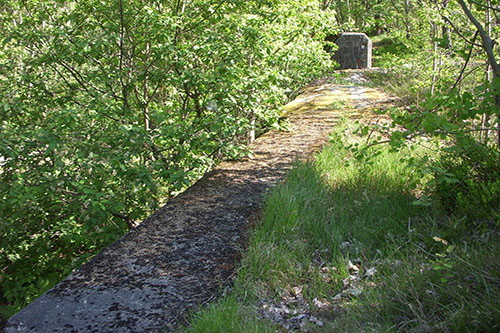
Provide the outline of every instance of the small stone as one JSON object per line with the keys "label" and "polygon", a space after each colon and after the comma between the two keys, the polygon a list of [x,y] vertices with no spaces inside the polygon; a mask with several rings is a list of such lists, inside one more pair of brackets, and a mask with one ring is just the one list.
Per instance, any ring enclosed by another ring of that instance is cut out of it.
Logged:
{"label": "small stone", "polygon": [[347,249],[350,245],[350,243],[348,242],[342,242],[340,246],[341,250],[343,250]]}
{"label": "small stone", "polygon": [[313,299],[313,303],[317,308],[321,309],[328,308],[330,305],[330,303],[326,301],[322,301],[315,298]]}
{"label": "small stone", "polygon": [[437,293],[432,290],[426,290],[425,293],[429,295],[433,296],[437,295],[435,294]]}
{"label": "small stone", "polygon": [[332,267],[324,266],[326,267],[322,267],[321,270],[322,272],[329,273],[337,271],[337,268],[336,267]]}
{"label": "small stone", "polygon": [[301,320],[305,317],[306,317],[306,314],[300,314],[296,316],[291,319],[296,319],[300,321]]}
{"label": "small stone", "polygon": [[310,316],[309,321],[315,324],[320,327],[324,325],[324,323],[319,319],[313,316]]}

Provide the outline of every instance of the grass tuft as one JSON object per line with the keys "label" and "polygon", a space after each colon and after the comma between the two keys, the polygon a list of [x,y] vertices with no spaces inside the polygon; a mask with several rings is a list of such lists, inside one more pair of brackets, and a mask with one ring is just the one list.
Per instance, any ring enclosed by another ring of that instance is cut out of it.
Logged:
{"label": "grass tuft", "polygon": [[272,323],[256,319],[255,316],[255,311],[247,307],[242,306],[234,297],[230,296],[224,298],[215,304],[213,304],[199,313],[193,316],[189,327],[184,329],[187,332],[205,332],[209,333],[222,332],[232,333],[247,332],[275,332],[276,327]]}

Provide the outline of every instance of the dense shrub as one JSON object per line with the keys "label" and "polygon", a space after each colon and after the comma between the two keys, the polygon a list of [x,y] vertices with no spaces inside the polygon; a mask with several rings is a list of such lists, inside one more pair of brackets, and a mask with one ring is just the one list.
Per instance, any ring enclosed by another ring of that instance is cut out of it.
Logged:
{"label": "dense shrub", "polygon": [[450,214],[467,217],[469,221],[473,221],[478,224],[482,222],[494,222],[498,224],[500,220],[500,155],[497,149],[481,144],[470,138],[466,146],[458,147],[454,146],[452,152],[444,153],[433,169],[435,178],[434,187],[434,193]]}

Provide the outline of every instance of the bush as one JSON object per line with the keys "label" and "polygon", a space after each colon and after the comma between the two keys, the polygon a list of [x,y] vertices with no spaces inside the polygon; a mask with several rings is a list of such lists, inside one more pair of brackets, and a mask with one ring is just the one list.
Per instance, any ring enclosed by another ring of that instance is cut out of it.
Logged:
{"label": "bush", "polygon": [[454,146],[442,155],[436,165],[432,167],[434,175],[434,193],[441,203],[451,214],[459,216],[464,215],[469,221],[484,222],[498,222],[500,218],[500,154],[496,149],[483,145],[474,140],[470,139],[467,145]]}

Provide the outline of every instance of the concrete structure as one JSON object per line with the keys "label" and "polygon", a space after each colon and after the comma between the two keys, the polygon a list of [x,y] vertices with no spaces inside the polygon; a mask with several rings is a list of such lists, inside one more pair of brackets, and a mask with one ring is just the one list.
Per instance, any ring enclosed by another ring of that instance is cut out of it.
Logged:
{"label": "concrete structure", "polygon": [[357,69],[372,68],[372,42],[366,34],[362,33],[357,33],[345,32],[340,35],[334,43],[337,44],[338,48],[333,57],[340,65],[340,69]]}
{"label": "concrete structure", "polygon": [[[328,135],[340,117],[338,109],[317,111],[310,100],[290,121],[291,132],[270,131],[257,139],[251,147],[254,153],[253,158],[236,161],[225,161],[186,191],[174,198],[136,228],[74,272],[70,276],[15,315],[6,323],[5,332],[65,332],[105,333],[134,332],[176,332],[179,324],[185,324],[191,312],[214,299],[231,283],[238,258],[248,236],[248,229],[256,220],[266,192],[284,177],[299,156],[307,157],[323,143],[327,141]],[[332,100],[326,99],[320,107],[332,104]],[[293,109],[299,111],[299,107],[295,104]],[[352,94],[342,93],[347,98]]]}
{"label": "concrete structure", "polygon": [[[223,162],[186,191],[174,198],[142,223],[42,296],[8,320],[5,333],[26,332],[83,332],[87,333],[154,332],[177,332],[179,324],[185,324],[192,311],[217,299],[232,282],[241,252],[247,242],[250,227],[259,219],[259,212],[268,190],[283,178],[299,157],[307,158],[325,142],[339,119],[369,117],[372,108],[379,108],[390,101],[382,92],[366,87],[327,84],[323,82],[309,87],[293,102],[285,106],[285,112],[290,118],[290,132],[270,131],[260,137],[250,146],[255,155],[251,158]],[[337,108],[338,102],[350,107]]]}

